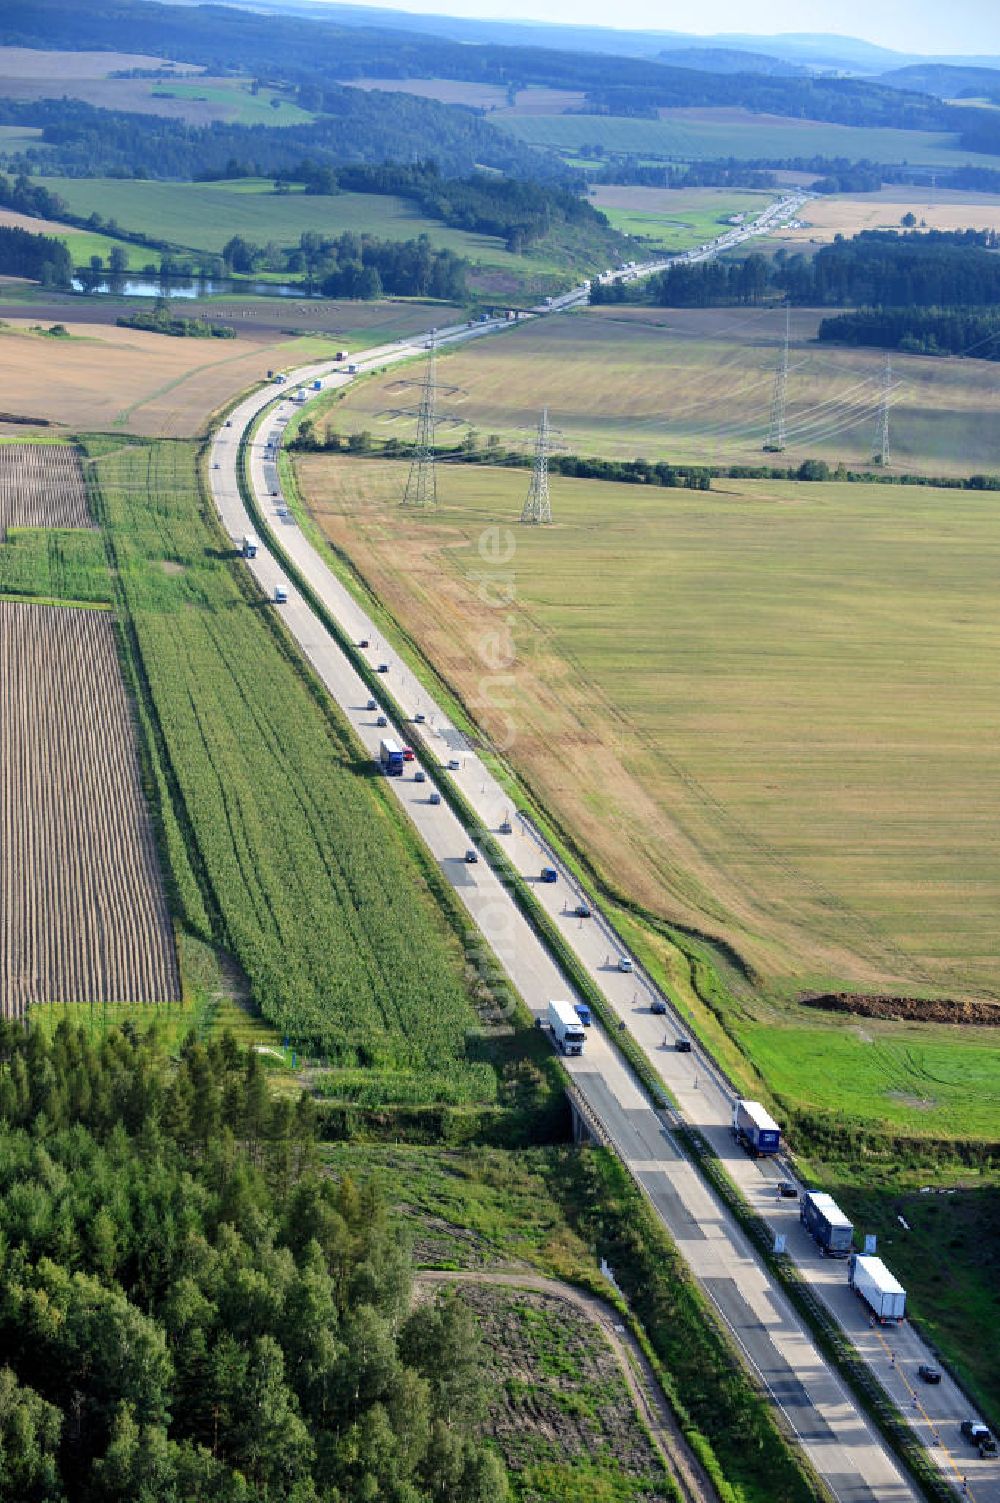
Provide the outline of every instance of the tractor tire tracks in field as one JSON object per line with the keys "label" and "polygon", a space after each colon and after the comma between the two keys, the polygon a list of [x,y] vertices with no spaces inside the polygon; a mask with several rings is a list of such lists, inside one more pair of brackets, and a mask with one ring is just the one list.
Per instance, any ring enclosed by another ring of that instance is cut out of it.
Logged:
{"label": "tractor tire tracks in field", "polygon": [[542,1294],[566,1302],[598,1328],[613,1353],[636,1408],[649,1433],[651,1439],[686,1503],[717,1503],[717,1495],[705,1471],[691,1451],[673,1415],[652,1368],[634,1335],[622,1324],[618,1312],[599,1297],[576,1286],[533,1272],[490,1270],[419,1270],[415,1276],[417,1298],[444,1285],[492,1286]]}

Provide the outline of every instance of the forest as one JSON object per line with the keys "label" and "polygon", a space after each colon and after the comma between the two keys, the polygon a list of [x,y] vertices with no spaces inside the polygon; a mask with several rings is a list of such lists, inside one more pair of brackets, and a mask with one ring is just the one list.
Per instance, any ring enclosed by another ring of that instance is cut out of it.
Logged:
{"label": "forest", "polygon": [[72,264],[69,252],[63,243],[49,236],[31,233],[18,227],[0,227],[0,274],[34,279],[47,287],[69,287],[72,275]]}
{"label": "forest", "polygon": [[1000,258],[994,253],[998,238],[995,230],[917,231],[864,231],[849,240],[839,237],[821,248],[813,258],[780,250],[772,261],[759,254],[732,261],[679,262],[647,283],[597,285],[591,289],[591,303],[647,302],[666,307],[700,307],[755,304],[783,298],[799,306],[848,306],[941,308],[988,307],[1000,304]]}
{"label": "forest", "polygon": [[78,100],[14,101],[0,98],[0,124],[41,128],[41,146],[24,148],[16,164],[27,171],[74,176],[130,176],[185,179],[224,175],[231,159],[252,176],[284,175],[305,156],[324,163],[395,160],[432,154],[446,173],[463,175],[482,165],[510,175],[566,180],[571,175],[556,160],[517,142],[472,112],[404,94],[369,93],[344,87],[326,93],[327,113],[311,124],[272,127],[217,123],[201,127],[159,116],[99,109]]}
{"label": "forest", "polygon": [[[331,238],[304,231],[296,247],[281,253],[283,268],[290,274],[304,274],[308,288],[329,297],[371,299],[387,295],[431,297],[459,301],[465,297],[467,262],[448,250],[434,250],[426,233],[405,242],[385,241],[351,231]],[[276,269],[267,259],[266,249],[240,236],[232,236],[222,249],[222,261],[229,271],[246,275],[266,264]]]}
{"label": "forest", "polygon": [[817,337],[822,342],[871,347],[930,355],[960,355],[989,360],[1000,360],[1000,309],[908,308],[858,310],[821,321]]}
{"label": "forest", "polygon": [[373,1189],[319,1174],[310,1101],[272,1097],[261,1058],[226,1037],[204,1044],[191,1035],[173,1058],[153,1031],[141,1035],[130,1023],[97,1039],[62,1020],[51,1036],[4,1022],[0,1032],[0,1497],[21,1503],[292,1503],[500,1503],[508,1496],[503,1465],[476,1437],[482,1395],[477,1338],[469,1314],[458,1302],[410,1309],[410,1264]]}

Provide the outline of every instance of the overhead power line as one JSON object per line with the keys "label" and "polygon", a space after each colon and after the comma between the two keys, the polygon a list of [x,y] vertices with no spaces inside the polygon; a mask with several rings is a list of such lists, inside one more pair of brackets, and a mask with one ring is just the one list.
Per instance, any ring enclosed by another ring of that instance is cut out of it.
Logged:
{"label": "overhead power line", "polygon": [[520,519],[523,524],[547,524],[552,522],[548,477],[548,463],[550,439],[547,407],[542,412],[537,431],[532,476],[529,488]]}

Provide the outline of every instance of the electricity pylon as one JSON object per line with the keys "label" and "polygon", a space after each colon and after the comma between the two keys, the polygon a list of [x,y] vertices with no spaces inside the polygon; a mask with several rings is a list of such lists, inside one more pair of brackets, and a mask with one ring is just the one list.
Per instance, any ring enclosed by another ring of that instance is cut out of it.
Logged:
{"label": "electricity pylon", "polygon": [[763,452],[770,453],[782,452],[786,446],[786,428],[785,424],[787,384],[789,361],[790,331],[790,305],[786,303],[785,332],[774,384],[767,437],[763,445]]}
{"label": "electricity pylon", "polygon": [[887,353],[885,359],[883,389],[877,417],[871,460],[872,464],[887,469],[891,464],[890,457],[889,415],[892,378],[891,356]]}
{"label": "electricity pylon", "polygon": [[548,480],[548,462],[550,438],[547,407],[540,418],[536,437],[532,477],[520,519],[523,524],[547,524],[552,522]]}
{"label": "electricity pylon", "polygon": [[429,353],[418,412],[415,447],[402,500],[403,505],[418,507],[433,507],[437,501],[437,489],[435,443],[436,405],[437,388],[436,377],[436,330],[430,330]]}

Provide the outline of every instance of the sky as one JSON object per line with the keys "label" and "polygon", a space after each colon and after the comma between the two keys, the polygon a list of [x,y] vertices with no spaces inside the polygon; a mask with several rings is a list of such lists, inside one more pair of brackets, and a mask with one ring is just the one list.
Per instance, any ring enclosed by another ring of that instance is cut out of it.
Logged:
{"label": "sky", "polygon": [[725,31],[766,35],[781,32],[819,32],[853,36],[903,52],[1000,55],[1000,3],[996,0],[890,0],[758,0],[751,6],[744,0],[700,0],[696,8],[679,0],[618,0],[610,7],[605,0],[484,0],[384,0],[389,8],[470,17],[602,25],[622,28],[691,31],[695,20],[699,35]]}

